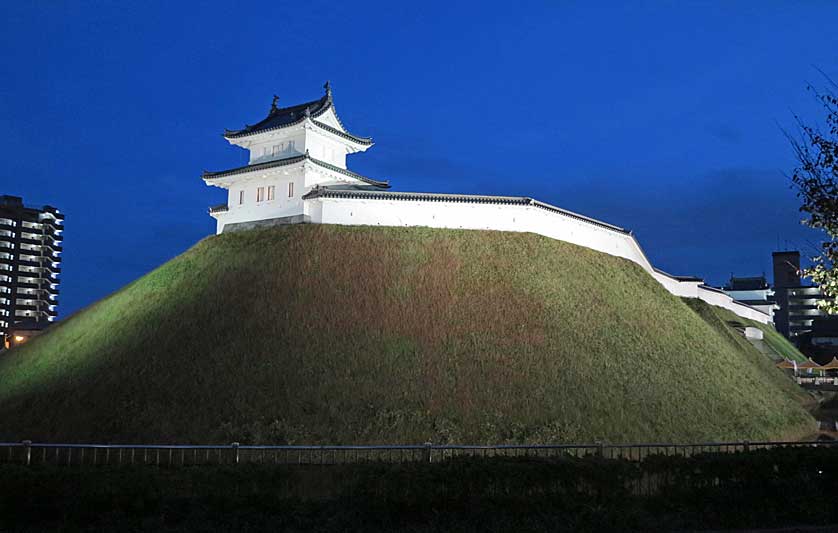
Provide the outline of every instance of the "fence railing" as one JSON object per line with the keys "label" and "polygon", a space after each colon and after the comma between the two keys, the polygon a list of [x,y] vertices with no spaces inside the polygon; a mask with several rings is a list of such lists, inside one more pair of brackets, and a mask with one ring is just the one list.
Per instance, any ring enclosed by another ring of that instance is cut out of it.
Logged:
{"label": "fence railing", "polygon": [[186,466],[232,464],[278,464],[327,465],[368,462],[399,463],[435,463],[461,457],[552,458],[579,458],[590,456],[641,462],[652,456],[675,456],[688,457],[703,453],[734,453],[760,449],[830,447],[838,446],[838,441],[804,441],[724,442],[684,444],[648,443],[634,444],[607,444],[603,443],[560,445],[437,445],[428,443],[420,445],[339,446],[270,446],[230,444],[226,445],[183,445],[69,444],[38,443],[24,441],[15,443],[0,443],[0,464],[51,465],[113,465]]}

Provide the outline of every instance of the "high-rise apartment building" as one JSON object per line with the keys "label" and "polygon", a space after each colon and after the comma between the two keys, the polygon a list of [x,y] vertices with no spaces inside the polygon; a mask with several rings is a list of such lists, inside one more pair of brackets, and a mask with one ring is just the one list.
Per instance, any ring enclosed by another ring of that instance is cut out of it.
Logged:
{"label": "high-rise apartment building", "polygon": [[0,340],[18,323],[37,323],[46,326],[57,317],[57,302],[62,247],[61,247],[64,216],[54,207],[33,208],[24,206],[22,198],[3,194],[0,198]]}
{"label": "high-rise apartment building", "polygon": [[825,298],[818,286],[802,284],[800,256],[799,251],[779,251],[772,254],[774,275],[774,291],[776,302],[779,307],[774,316],[775,327],[778,331],[791,340],[804,333],[810,332],[813,328],[813,322],[815,318],[825,316],[825,312],[818,308],[818,302]]}

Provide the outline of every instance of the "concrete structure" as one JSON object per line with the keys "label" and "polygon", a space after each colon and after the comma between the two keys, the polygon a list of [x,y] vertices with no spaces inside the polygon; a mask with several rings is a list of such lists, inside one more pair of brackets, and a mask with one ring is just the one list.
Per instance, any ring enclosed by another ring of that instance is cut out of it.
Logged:
{"label": "concrete structure", "polygon": [[817,316],[811,319],[811,327],[806,331],[799,333],[795,336],[795,342],[802,353],[819,364],[825,364],[832,360],[832,358],[838,356],[838,316]]}
{"label": "concrete structure", "polygon": [[0,338],[18,322],[32,321],[47,325],[57,317],[57,300],[62,247],[61,247],[64,216],[55,207],[47,206],[40,208],[25,207],[21,198],[13,196],[0,196]]}
{"label": "concrete structure", "polygon": [[775,297],[778,307],[775,313],[775,326],[778,331],[789,339],[793,341],[800,335],[812,330],[814,319],[826,315],[818,306],[818,302],[825,298],[818,287],[813,285],[806,285],[802,283],[799,251],[781,251],[772,253],[774,276],[774,285]]}
{"label": "concrete structure", "polygon": [[371,139],[350,134],[336,115],[331,90],[327,82],[325,95],[318,100],[286,108],[277,108],[275,98],[267,117],[256,124],[240,130],[226,130],[227,141],[250,151],[249,164],[243,167],[202,174],[206,184],[227,189],[228,203],[210,209],[210,213],[217,221],[217,233],[268,225],[299,223],[387,226],[416,226],[441,228],[530,232],[575,244],[629,260],[639,265],[674,295],[701,299],[732,311],[740,316],[764,323],[771,321],[766,313],[737,301],[719,290],[706,286],[700,278],[673,276],[654,268],[630,231],[526,197],[513,197],[397,192],[388,191],[389,183],[359,175],[346,169],[346,155],[367,150],[373,144]]}

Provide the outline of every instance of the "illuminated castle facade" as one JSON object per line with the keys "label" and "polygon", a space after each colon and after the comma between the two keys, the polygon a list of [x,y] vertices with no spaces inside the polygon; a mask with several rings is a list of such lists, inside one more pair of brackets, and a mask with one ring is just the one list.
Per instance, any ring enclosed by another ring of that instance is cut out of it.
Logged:
{"label": "illuminated castle facade", "polygon": [[354,135],[347,130],[336,113],[331,88],[327,82],[324,95],[318,100],[280,109],[275,96],[267,117],[240,130],[227,130],[224,135],[228,142],[250,151],[249,163],[241,167],[215,172],[204,172],[202,177],[206,184],[227,190],[227,203],[209,209],[216,221],[218,233],[275,225],[298,223],[314,223],[346,225],[417,226],[440,228],[532,232],[627,259],[641,266],[670,292],[678,296],[697,298],[728,309],[740,316],[766,323],[771,320],[768,315],[704,284],[702,279],[686,276],[672,276],[653,267],[632,233],[628,230],[527,197],[442,194],[423,192],[392,192],[389,182],[363,176],[347,169],[346,155],[368,150],[374,144],[370,138]]}

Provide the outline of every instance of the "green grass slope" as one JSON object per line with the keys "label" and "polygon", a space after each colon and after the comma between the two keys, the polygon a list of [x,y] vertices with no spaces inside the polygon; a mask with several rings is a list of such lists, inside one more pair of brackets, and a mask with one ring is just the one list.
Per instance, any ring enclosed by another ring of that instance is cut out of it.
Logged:
{"label": "green grass slope", "polygon": [[729,333],[735,338],[735,342],[743,346],[748,342],[742,335],[734,333],[736,327],[752,326],[761,330],[764,336],[763,340],[770,349],[772,358],[776,363],[784,358],[800,362],[804,362],[808,359],[790,342],[777,331],[773,326],[759,323],[755,321],[740,317],[725,309],[709,305],[700,300],[684,298],[684,302],[712,326],[725,335]]}
{"label": "green grass slope", "polygon": [[806,396],[746,341],[668,293],[634,263],[535,235],[497,232],[306,225],[230,234],[207,238],[185,253],[0,359],[0,438],[79,442],[424,443],[696,441],[728,439],[794,438],[813,432],[814,421],[801,406]]}

